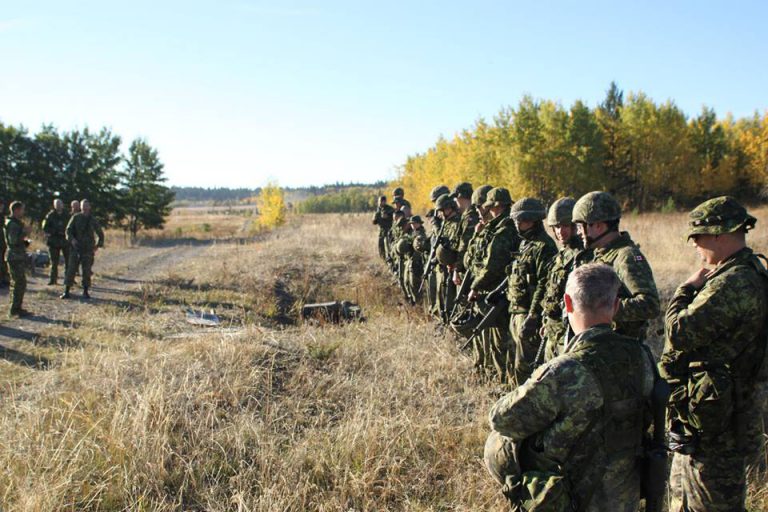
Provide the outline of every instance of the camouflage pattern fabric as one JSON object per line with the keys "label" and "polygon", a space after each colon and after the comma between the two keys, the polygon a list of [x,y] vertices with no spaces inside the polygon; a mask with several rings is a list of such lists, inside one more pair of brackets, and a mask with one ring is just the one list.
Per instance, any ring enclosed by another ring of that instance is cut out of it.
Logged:
{"label": "camouflage pattern fabric", "polygon": [[374,215],[372,223],[379,227],[378,246],[379,254],[382,259],[386,260],[388,251],[388,234],[392,226],[394,210],[390,205],[384,204],[386,205],[379,206]]}
{"label": "camouflage pattern fabric", "polygon": [[50,258],[50,271],[49,282],[55,284],[58,278],[58,269],[61,256],[63,255],[65,263],[65,274],[69,259],[70,247],[66,240],[66,229],[70,216],[66,211],[58,212],[54,209],[48,213],[42,223],[42,228],[45,234]]}
{"label": "camouflage pattern fabric", "polygon": [[421,297],[418,292],[422,278],[424,269],[424,257],[422,252],[415,249],[416,245],[422,246],[421,243],[429,243],[424,228],[421,227],[409,234],[409,238],[414,249],[406,259],[405,268],[406,275],[405,282],[407,294],[413,304],[419,303]]}
{"label": "camouflage pattern fabric", "polygon": [[458,246],[457,250],[459,254],[458,259],[459,263],[456,268],[461,272],[467,271],[464,262],[465,256],[469,246],[470,242],[475,234],[475,227],[478,223],[480,219],[479,212],[474,206],[469,206],[461,215],[458,231]]}
{"label": "camouflage pattern fabric", "polygon": [[97,220],[91,215],[86,215],[82,213],[77,213],[71,217],[66,230],[67,240],[71,246],[69,265],[66,267],[65,286],[69,287],[73,285],[76,272],[81,268],[82,284],[83,288],[91,287],[92,267],[94,262],[95,250],[104,246],[104,234]]}
{"label": "camouflage pattern fabric", "polygon": [[6,222],[6,218],[2,215],[0,215],[0,226],[2,229],[0,235],[0,284],[8,284],[9,280],[9,273],[6,261],[6,252],[7,248],[4,231],[4,227]]}
{"label": "camouflage pattern fabric", "polygon": [[[437,265],[437,287],[436,292],[438,300],[438,309],[441,316],[452,310],[456,295],[456,287],[452,280],[452,275],[448,268],[444,265]],[[454,214],[450,218],[442,220],[444,224],[443,235],[446,248],[454,252],[458,253],[460,228],[460,215]]]}
{"label": "camouflage pattern fabric", "polygon": [[622,285],[619,291],[620,304],[619,309],[614,319],[614,329],[620,334],[641,339],[645,338],[648,321],[658,316],[660,312],[660,303],[657,289],[650,265],[638,246],[631,239],[628,233],[622,232],[620,236],[604,247],[594,249],[580,253],[576,261],[576,266],[591,262],[601,262],[612,266],[618,275]]}
{"label": "camouflage pattern fabric", "polygon": [[[495,403],[488,416],[492,429],[519,446],[520,469],[523,474],[529,471],[564,472],[570,483],[575,510],[636,512],[640,498],[640,478],[636,457],[646,425],[644,413],[654,382],[653,361],[636,340],[618,335],[607,325],[598,325],[584,331],[575,338],[573,350],[548,362],[536,370],[530,379]],[[635,420],[615,431],[616,413],[606,414],[606,409],[616,410],[614,404],[635,404],[623,409],[622,418]],[[502,459],[513,450],[506,449],[497,456],[497,467],[515,467]]]}
{"label": "camouflage pattern fabric", "polygon": [[709,511],[744,510],[745,484],[745,451],[737,448],[738,441],[745,442],[738,430],[752,413],[754,385],[766,342],[766,324],[768,317],[768,292],[763,276],[764,268],[750,248],[744,248],[717,266],[699,291],[684,284],[677,289],[666,312],[665,325],[666,341],[660,364],[661,373],[672,385],[669,414],[671,430],[687,435],[695,434],[701,439],[692,455],[675,454],[671,480],[673,504],[672,510],[687,511]]}
{"label": "camouflage pattern fabric", "polygon": [[7,247],[5,258],[10,277],[10,309],[9,313],[13,315],[21,311],[24,297],[27,286],[26,273],[27,264],[25,240],[24,226],[20,221],[13,217],[9,217],[5,222],[4,231],[4,240]]}

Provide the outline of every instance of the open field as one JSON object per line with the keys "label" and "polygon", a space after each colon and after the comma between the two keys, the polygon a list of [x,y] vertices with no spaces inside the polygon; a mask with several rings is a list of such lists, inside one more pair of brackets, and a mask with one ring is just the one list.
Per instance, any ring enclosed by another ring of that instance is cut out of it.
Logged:
{"label": "open field", "polygon": [[[94,301],[61,303],[39,275],[32,280],[27,306],[38,314],[36,318],[0,324],[0,429],[5,435],[0,451],[0,510],[320,510],[504,510],[503,503],[481,464],[482,449],[488,429],[485,415],[500,391],[472,381],[469,360],[459,353],[456,342],[416,310],[398,305],[399,292],[375,253],[375,231],[367,215],[293,216],[285,227],[251,240],[246,216],[180,210],[174,213],[164,233],[153,234],[135,248],[119,243],[97,254]],[[695,251],[683,241],[684,215],[651,214],[627,218],[623,223],[648,256],[665,302],[678,283],[697,267]],[[362,304],[367,322],[342,326],[307,326],[296,323],[301,303],[345,298]],[[223,320],[221,328],[199,328],[184,322],[183,307],[214,309]],[[768,496],[763,475],[751,475],[750,510],[768,510]],[[768,252],[768,209],[762,209],[751,240],[760,251]],[[651,341],[658,351],[661,337],[654,335]]]}

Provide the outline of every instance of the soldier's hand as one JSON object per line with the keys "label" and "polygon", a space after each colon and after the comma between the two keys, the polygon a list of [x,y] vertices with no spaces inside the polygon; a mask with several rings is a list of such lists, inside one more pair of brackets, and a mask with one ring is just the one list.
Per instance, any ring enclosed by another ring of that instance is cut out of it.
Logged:
{"label": "soldier's hand", "polygon": [[710,269],[705,268],[701,268],[690,276],[683,284],[691,287],[697,290],[701,289],[705,284],[710,273]]}
{"label": "soldier's hand", "polygon": [[458,272],[454,270],[453,275],[453,283],[457,286],[461,286],[462,280],[462,279]]}
{"label": "soldier's hand", "polygon": [[469,302],[473,302],[477,301],[478,297],[478,292],[475,290],[470,290],[468,294],[467,299]]}

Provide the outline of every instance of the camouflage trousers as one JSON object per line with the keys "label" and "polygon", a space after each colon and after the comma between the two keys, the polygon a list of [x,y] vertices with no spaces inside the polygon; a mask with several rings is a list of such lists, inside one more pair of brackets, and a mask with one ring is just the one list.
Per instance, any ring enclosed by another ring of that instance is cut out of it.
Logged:
{"label": "camouflage trousers", "polygon": [[514,358],[514,352],[512,349],[508,329],[495,327],[487,330],[487,348],[489,352],[488,357],[492,363],[495,373],[495,380],[501,384],[505,384],[509,381],[511,354]]}
{"label": "camouflage trousers", "polygon": [[81,252],[74,250],[70,251],[69,263],[66,267],[65,286],[69,287],[73,286],[76,272],[81,268],[82,284],[83,289],[91,287],[92,268],[94,261],[94,252]]}
{"label": "camouflage trousers", "polygon": [[384,232],[380,232],[378,239],[378,248],[379,256],[385,261],[387,257],[387,234]]}
{"label": "camouflage trousers", "polygon": [[743,512],[745,508],[746,485],[745,470],[745,457],[737,450],[733,432],[726,432],[714,440],[702,441],[693,455],[674,454],[671,466],[670,483],[670,512]]}
{"label": "camouflage trousers", "polygon": [[[4,246],[0,248],[0,284],[7,284],[9,281],[9,276],[8,267],[5,260],[5,256],[6,250]],[[3,231],[4,230],[0,229],[0,237],[4,236],[3,235]]]}
{"label": "camouflage trousers", "polygon": [[70,248],[67,244],[61,247],[48,245],[48,249],[50,258],[50,276],[49,281],[54,284],[58,278],[58,269],[61,255],[63,254],[64,260],[64,266],[65,270],[64,274],[66,277],[66,269],[69,264],[70,252]]}
{"label": "camouflage trousers", "polygon": [[535,368],[536,358],[541,346],[542,340],[538,333],[531,336],[523,336],[521,332],[523,323],[528,315],[524,313],[511,314],[509,328],[514,346],[514,375],[515,381],[518,386],[524,383],[530,376]]}
{"label": "camouflage trousers", "polygon": [[22,308],[23,300],[27,286],[26,271],[27,265],[25,261],[17,261],[15,262],[8,262],[8,268],[10,276],[10,313],[13,314],[19,312]]}
{"label": "camouflage trousers", "polygon": [[444,314],[447,320],[447,317],[453,308],[454,303],[455,303],[457,290],[455,285],[451,279],[448,270],[441,267],[439,272],[437,272],[436,292],[438,304],[438,314],[442,320]]}

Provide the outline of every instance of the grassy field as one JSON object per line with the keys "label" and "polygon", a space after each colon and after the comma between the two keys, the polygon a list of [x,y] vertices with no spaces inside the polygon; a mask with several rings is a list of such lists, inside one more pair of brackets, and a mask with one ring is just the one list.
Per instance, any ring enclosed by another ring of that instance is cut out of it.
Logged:
{"label": "grassy field", "polygon": [[[104,286],[101,302],[56,311],[53,296],[34,278],[28,307],[46,312],[47,322],[3,325],[0,395],[0,430],[5,436],[0,451],[0,509],[5,510],[292,510],[338,511],[343,510],[504,510],[504,504],[482,466],[482,449],[488,430],[486,413],[500,392],[471,379],[471,362],[459,352],[453,336],[440,332],[418,311],[399,305],[400,292],[376,256],[375,231],[367,215],[294,216],[285,227],[246,243],[249,217],[238,212],[229,214],[177,210],[163,233],[152,234],[139,248],[119,245],[96,258],[96,283]],[[683,241],[684,215],[629,216],[624,223],[650,260],[664,300],[697,265],[694,250]],[[359,301],[368,321],[344,326],[307,326],[296,321],[302,303],[334,299]],[[214,309],[224,321],[221,328],[203,329],[184,322],[183,307]],[[751,475],[750,510],[768,510],[764,475]],[[763,209],[752,241],[766,252],[767,209]],[[659,335],[650,340],[659,349]]]}

